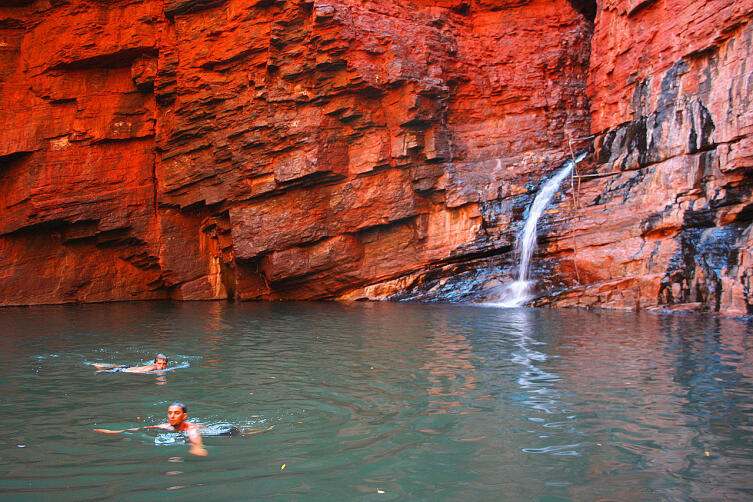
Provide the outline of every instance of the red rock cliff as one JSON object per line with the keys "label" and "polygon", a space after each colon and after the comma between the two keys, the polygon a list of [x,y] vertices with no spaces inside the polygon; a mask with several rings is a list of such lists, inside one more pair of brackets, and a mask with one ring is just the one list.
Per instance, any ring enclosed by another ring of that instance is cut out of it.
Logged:
{"label": "red rock cliff", "polygon": [[560,259],[562,277],[570,288],[552,299],[556,304],[614,307],[656,307],[715,310],[732,315],[753,314],[753,230],[753,135],[753,44],[753,2],[710,0],[605,0],[600,3],[593,36],[588,88],[591,105],[592,131],[597,134],[595,159],[590,173],[606,175],[582,179],[576,210],[552,232],[548,252],[571,257],[570,265]]}
{"label": "red rock cliff", "polygon": [[748,102],[752,2],[647,1],[489,0],[316,0],[24,1],[0,2],[0,111],[0,304],[138,299],[471,298],[509,277],[513,269],[512,243],[537,184],[568,157],[567,139],[597,133],[593,161],[579,167],[580,174],[609,174],[581,179],[580,189],[561,198],[544,220],[535,276],[543,280],[545,300],[564,305],[634,307],[695,304],[730,313],[745,313],[749,305],[751,192],[751,118]]}

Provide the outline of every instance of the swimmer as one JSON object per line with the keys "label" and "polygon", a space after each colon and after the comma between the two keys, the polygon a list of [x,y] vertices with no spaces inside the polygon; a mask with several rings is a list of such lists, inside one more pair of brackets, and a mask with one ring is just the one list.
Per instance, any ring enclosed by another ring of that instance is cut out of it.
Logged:
{"label": "swimmer", "polygon": [[161,429],[165,430],[185,433],[188,438],[191,445],[189,452],[199,456],[207,456],[207,451],[203,447],[203,442],[196,423],[186,422],[187,416],[187,409],[186,405],[180,402],[174,402],[168,408],[167,414],[168,422],[162,424],[151,426],[132,428],[118,431],[103,429],[94,429],[95,432],[113,434],[144,429]]}
{"label": "swimmer", "polygon": [[117,372],[140,373],[144,373],[154,371],[161,371],[166,370],[168,360],[166,356],[160,353],[156,355],[153,364],[145,366],[139,366],[127,367],[124,365],[116,365],[93,363],[91,364],[100,372]]}

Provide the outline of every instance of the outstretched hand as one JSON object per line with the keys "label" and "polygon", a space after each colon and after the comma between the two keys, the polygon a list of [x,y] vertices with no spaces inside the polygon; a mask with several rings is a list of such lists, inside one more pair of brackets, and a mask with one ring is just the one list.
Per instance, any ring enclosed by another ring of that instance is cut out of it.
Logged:
{"label": "outstretched hand", "polygon": [[136,428],[132,428],[121,430],[96,429],[93,429],[94,432],[109,434],[115,434],[124,432],[129,431],[135,431],[140,429],[142,429],[138,427]]}
{"label": "outstretched hand", "polygon": [[[195,429],[191,435],[191,439],[192,443],[189,452],[192,454],[199,456],[207,456],[208,454],[201,441],[201,437]],[[109,434],[116,434],[131,431],[135,431],[147,428],[163,428],[159,426],[148,426],[146,427],[139,427],[120,430],[97,429],[93,429],[94,432]]]}

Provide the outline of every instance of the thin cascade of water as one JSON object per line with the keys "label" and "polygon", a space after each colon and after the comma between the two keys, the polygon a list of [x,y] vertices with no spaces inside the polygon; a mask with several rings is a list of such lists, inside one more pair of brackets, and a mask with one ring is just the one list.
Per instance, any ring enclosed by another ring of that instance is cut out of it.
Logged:
{"label": "thin cascade of water", "polygon": [[[558,190],[561,183],[572,171],[574,164],[572,160],[568,160],[563,168],[544,184],[531,205],[524,227],[516,240],[515,249],[515,254],[520,257],[517,280],[501,287],[494,298],[490,298],[488,302],[502,307],[514,307],[521,306],[532,299],[530,291],[532,283],[528,279],[531,258],[536,247],[536,231],[538,221],[549,203]],[[574,159],[576,163],[585,158],[586,152]]]}

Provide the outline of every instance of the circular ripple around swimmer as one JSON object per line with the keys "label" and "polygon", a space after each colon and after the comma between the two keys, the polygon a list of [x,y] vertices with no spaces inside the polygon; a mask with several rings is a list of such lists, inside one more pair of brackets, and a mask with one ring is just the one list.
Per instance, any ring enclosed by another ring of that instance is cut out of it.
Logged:
{"label": "circular ripple around swimmer", "polygon": [[[353,393],[351,388],[335,383],[320,383],[314,388],[302,378],[288,378],[271,386],[280,392],[270,391],[259,399],[261,405],[255,408],[258,423],[268,428],[250,438],[242,437],[238,439],[251,441],[255,446],[269,452],[283,463],[295,466],[296,472],[314,475],[361,467],[393,454],[407,445],[395,440],[405,429],[417,412],[410,402],[392,392],[378,392],[365,381],[359,393]],[[228,471],[237,471],[238,479],[245,479],[249,474],[249,461],[240,461],[226,466]]]}
{"label": "circular ripple around swimmer", "polygon": [[[232,457],[224,467],[228,482],[241,483],[249,479],[263,479],[270,471],[269,463],[275,459],[278,470],[284,463],[288,470],[308,479],[310,483],[355,470],[378,471],[374,466],[419,443],[400,439],[414,416],[426,408],[426,399],[415,399],[424,393],[420,386],[386,373],[379,366],[384,360],[368,355],[365,362],[362,357],[349,358],[347,354],[339,354],[323,349],[318,356],[325,360],[320,364],[314,363],[302,353],[299,359],[287,349],[284,358],[279,351],[255,354],[254,368],[239,379],[225,391],[248,395],[250,414],[270,429],[250,437],[240,437],[233,447],[269,452],[262,460],[252,455]],[[232,442],[207,439],[207,447],[230,447]],[[287,365],[296,360],[308,362],[305,368]],[[396,353],[395,360],[401,360]]]}

